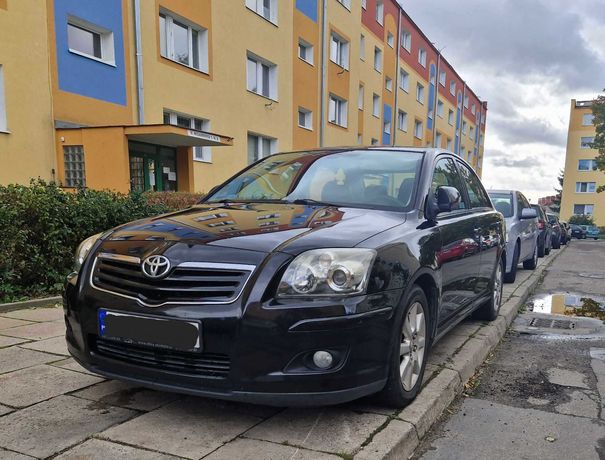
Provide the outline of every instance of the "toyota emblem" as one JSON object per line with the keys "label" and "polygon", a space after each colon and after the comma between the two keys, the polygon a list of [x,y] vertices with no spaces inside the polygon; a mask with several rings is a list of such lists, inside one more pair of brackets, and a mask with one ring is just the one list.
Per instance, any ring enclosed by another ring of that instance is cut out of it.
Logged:
{"label": "toyota emblem", "polygon": [[152,278],[160,278],[166,275],[169,271],[171,267],[170,261],[167,257],[160,255],[154,255],[145,259],[142,264],[141,268],[143,272],[147,277]]}

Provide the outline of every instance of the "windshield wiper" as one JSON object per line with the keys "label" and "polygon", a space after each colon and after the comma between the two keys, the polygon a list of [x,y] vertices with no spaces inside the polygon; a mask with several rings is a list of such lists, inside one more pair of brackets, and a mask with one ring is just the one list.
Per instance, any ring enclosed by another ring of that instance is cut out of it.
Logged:
{"label": "windshield wiper", "polygon": [[292,201],[287,201],[288,204],[305,205],[329,206],[335,206],[334,204],[322,201],[320,201],[308,198],[302,198],[300,199],[296,199]]}

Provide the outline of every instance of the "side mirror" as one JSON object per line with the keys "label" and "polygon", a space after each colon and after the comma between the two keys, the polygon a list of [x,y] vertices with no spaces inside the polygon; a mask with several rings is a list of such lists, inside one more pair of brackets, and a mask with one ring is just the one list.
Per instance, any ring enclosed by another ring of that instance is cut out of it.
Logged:
{"label": "side mirror", "polygon": [[448,186],[440,186],[437,190],[437,202],[438,212],[449,212],[453,210],[459,209],[461,200],[461,194],[456,188]]}
{"label": "side mirror", "polygon": [[538,217],[537,212],[535,209],[531,208],[523,208],[521,212],[521,220],[531,219],[536,218]]}

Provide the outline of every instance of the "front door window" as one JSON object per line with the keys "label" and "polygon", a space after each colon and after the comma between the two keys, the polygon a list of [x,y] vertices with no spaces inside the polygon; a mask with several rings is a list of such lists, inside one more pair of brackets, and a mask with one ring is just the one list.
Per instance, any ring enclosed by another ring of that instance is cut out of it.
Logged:
{"label": "front door window", "polygon": [[139,192],[150,191],[177,191],[176,151],[172,148],[158,146],[154,145],[130,142],[129,145],[131,190]]}

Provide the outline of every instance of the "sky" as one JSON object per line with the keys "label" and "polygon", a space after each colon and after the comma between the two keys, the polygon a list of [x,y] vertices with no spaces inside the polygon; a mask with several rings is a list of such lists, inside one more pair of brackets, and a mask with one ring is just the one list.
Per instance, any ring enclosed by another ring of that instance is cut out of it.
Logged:
{"label": "sky", "polygon": [[543,196],[553,195],[559,172],[564,167],[567,132],[571,99],[591,100],[605,88],[605,0],[398,0],[404,9],[435,45],[466,82],[481,99],[489,101],[482,180],[487,188],[508,188],[520,190],[534,203]]}

